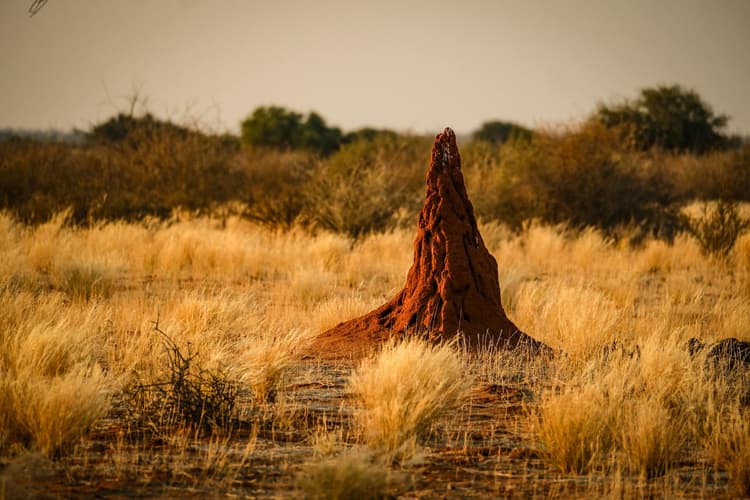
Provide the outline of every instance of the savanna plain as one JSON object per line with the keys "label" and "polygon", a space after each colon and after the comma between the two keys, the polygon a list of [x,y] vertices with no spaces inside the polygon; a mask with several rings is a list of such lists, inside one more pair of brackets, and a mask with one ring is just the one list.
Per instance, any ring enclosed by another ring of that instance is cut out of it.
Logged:
{"label": "savanna plain", "polygon": [[601,109],[584,122],[534,131],[503,122],[488,122],[469,139],[459,139],[463,176],[485,245],[497,260],[503,309],[514,324],[555,352],[535,355],[490,344],[469,351],[459,339],[437,344],[400,332],[362,357],[321,351],[314,341],[320,333],[388,302],[403,288],[412,260],[418,213],[423,203],[431,137],[368,128],[344,134],[313,112],[306,116],[277,107],[259,108],[242,124],[242,137],[214,134],[145,116],[123,113],[72,137],[0,136],[0,498],[243,497],[320,498],[654,497],[733,498],[750,495],[750,357],[713,356],[713,344],[724,339],[750,340],[750,142],[722,134],[728,118],[714,115],[694,92],[673,86],[642,90],[640,100]]}
{"label": "savanna plain", "polygon": [[593,228],[575,232],[561,225],[528,224],[519,232],[491,222],[479,228],[498,263],[504,308],[517,325],[562,353],[544,360],[492,348],[467,353],[460,344],[430,345],[417,340],[387,344],[363,360],[323,361],[307,348],[313,335],[386,302],[399,290],[412,260],[412,229],[395,229],[358,238],[327,232],[266,228],[236,216],[202,217],[176,213],[169,221],[103,222],[84,227],[66,224],[67,212],[32,227],[2,214],[0,393],[0,497],[145,496],[469,497],[474,496],[734,496],[750,489],[750,421],[746,407],[747,373],[708,366],[704,355],[691,356],[685,346],[688,339],[748,338],[747,319],[750,315],[750,235],[743,235],[723,259],[704,254],[694,238],[680,233],[672,243],[648,238],[636,246],[609,239]]}

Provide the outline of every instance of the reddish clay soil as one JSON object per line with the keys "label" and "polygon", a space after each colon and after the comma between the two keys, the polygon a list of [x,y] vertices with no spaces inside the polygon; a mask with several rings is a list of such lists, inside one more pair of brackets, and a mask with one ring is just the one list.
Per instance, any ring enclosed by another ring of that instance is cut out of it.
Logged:
{"label": "reddish clay soil", "polygon": [[503,348],[512,349],[520,347],[534,351],[548,351],[547,347],[521,331],[506,315],[502,307],[496,260],[487,249],[478,228],[472,205],[466,192],[455,134],[449,127],[437,135],[432,149],[430,166],[426,179],[426,197],[420,213],[414,248],[414,258],[404,288],[390,301],[364,316],[342,323],[320,335],[314,343],[314,352],[324,357],[358,357],[388,339],[417,336],[434,341],[449,340],[460,334],[469,348],[491,343]]}

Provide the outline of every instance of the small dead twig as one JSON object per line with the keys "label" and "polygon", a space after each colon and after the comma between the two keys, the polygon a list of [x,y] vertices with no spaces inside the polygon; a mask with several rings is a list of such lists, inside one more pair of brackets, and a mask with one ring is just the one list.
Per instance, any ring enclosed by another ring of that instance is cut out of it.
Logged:
{"label": "small dead twig", "polygon": [[33,0],[33,1],[28,10],[30,17],[32,17],[35,15],[44,7],[48,0]]}

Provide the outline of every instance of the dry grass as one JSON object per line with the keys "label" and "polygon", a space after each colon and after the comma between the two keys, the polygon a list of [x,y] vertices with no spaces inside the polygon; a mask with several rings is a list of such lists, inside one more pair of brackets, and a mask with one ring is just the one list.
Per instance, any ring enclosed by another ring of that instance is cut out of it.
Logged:
{"label": "dry grass", "polygon": [[726,469],[736,488],[738,494],[744,496],[750,495],[750,422],[747,410],[735,407],[728,410],[724,416],[716,415],[719,419],[713,433],[707,439],[707,445],[710,453],[717,465]]}
{"label": "dry grass", "polygon": [[99,353],[91,323],[78,323],[70,317],[54,320],[54,316],[64,305],[53,299],[36,304],[32,296],[26,293],[10,293],[4,290],[0,295],[0,303],[4,313],[0,321],[0,404],[0,451],[16,445],[27,446],[49,456],[56,456],[70,448],[96,421],[108,412],[111,396],[118,381],[113,377],[106,377],[97,361]]}
{"label": "dry grass", "polygon": [[344,500],[349,499],[372,499],[385,498],[389,480],[389,474],[387,468],[367,453],[360,451],[351,451],[326,460],[307,463],[298,477],[298,486],[304,497],[311,500],[326,499]]}
{"label": "dry grass", "polygon": [[595,468],[598,463],[606,460],[612,447],[612,421],[614,417],[611,405],[604,400],[604,395],[595,388],[585,388],[581,390],[572,390],[556,395],[546,397],[533,417],[533,426],[543,445],[543,451],[562,472],[570,472],[578,474],[586,473]]}
{"label": "dry grass", "polygon": [[466,373],[466,369],[454,348],[448,345],[432,346],[420,340],[407,340],[400,343],[389,343],[373,358],[364,361],[352,375],[349,384],[350,390],[361,403],[361,410],[356,416],[368,446],[390,458],[402,460],[411,458],[415,453],[419,441],[425,438],[436,420],[450,410],[460,406],[471,385],[471,379]]}
{"label": "dry grass", "polygon": [[290,330],[286,332],[271,332],[265,331],[248,339],[242,347],[239,362],[242,378],[250,387],[257,402],[262,403],[269,401],[275,401],[277,394],[285,386],[285,378],[292,367],[299,362],[300,354],[305,347],[306,340],[309,335],[295,330]]}
{"label": "dry grass", "polygon": [[[178,213],[170,223],[105,223],[87,228],[68,227],[65,214],[32,229],[0,214],[0,416],[0,463],[9,463],[31,450],[55,458],[44,467],[61,467],[56,484],[118,484],[123,492],[180,496],[185,490],[243,495],[298,494],[288,476],[318,452],[331,456],[362,441],[388,460],[396,458],[412,480],[394,494],[427,494],[466,478],[456,496],[495,495],[518,494],[560,496],[595,496],[625,491],[641,496],[678,494],[685,488],[697,496],[747,492],[747,409],[739,404],[747,390],[746,374],[730,378],[705,368],[705,356],[690,357],[684,347],[690,336],[709,342],[731,336],[750,341],[746,323],[750,308],[750,234],[741,237],[725,260],[703,256],[694,238],[679,234],[672,245],[647,238],[638,248],[611,241],[592,229],[578,234],[565,228],[530,224],[518,235],[497,224],[482,227],[486,242],[498,260],[504,305],[513,322],[535,337],[567,353],[551,362],[519,359],[507,353],[490,351],[471,356],[453,347],[429,347],[415,342],[390,346],[355,370],[300,360],[304,339],[390,299],[402,284],[411,261],[413,232],[398,230],[356,240],[325,232],[312,236],[295,228],[285,232],[266,229],[236,218],[190,218]],[[130,427],[122,393],[135,379],[147,384],[165,378],[164,345],[154,331],[155,322],[183,349],[191,349],[202,369],[220,370],[241,387],[239,419],[222,436],[198,436],[181,429],[161,429],[157,442],[144,430]],[[423,459],[419,468],[410,468],[406,459],[419,447]],[[322,467],[317,482],[338,469]],[[605,354],[604,346],[616,341],[620,348]],[[520,394],[518,402],[506,402],[506,394]],[[358,484],[357,471],[343,483]]]}

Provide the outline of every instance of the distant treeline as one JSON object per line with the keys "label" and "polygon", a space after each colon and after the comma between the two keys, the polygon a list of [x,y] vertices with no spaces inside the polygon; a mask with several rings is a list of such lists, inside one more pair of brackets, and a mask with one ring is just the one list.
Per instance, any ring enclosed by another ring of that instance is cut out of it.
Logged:
{"label": "distant treeline", "polygon": [[[422,202],[431,137],[403,134],[388,130],[364,129],[345,133],[327,124],[317,112],[304,115],[279,107],[256,108],[242,123],[241,136],[209,134],[147,115],[119,114],[70,140],[15,134],[0,142],[0,207],[26,223],[38,224],[69,207],[72,223],[85,224],[114,219],[139,220],[148,217],[169,218],[176,208],[199,212],[232,211],[269,226],[288,227],[294,225],[343,232],[355,236],[413,222]],[[595,226],[615,236],[625,227],[669,237],[680,229],[679,206],[697,199],[735,201],[750,201],[750,146],[724,133],[727,117],[715,115],[696,93],[674,86],[643,90],[636,100],[600,106],[585,122],[564,128],[531,130],[511,122],[494,121],[483,124],[471,140],[459,145],[469,194],[480,219],[500,221],[516,229],[532,218],[554,223],[565,222],[574,227]]]}

